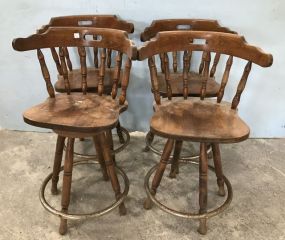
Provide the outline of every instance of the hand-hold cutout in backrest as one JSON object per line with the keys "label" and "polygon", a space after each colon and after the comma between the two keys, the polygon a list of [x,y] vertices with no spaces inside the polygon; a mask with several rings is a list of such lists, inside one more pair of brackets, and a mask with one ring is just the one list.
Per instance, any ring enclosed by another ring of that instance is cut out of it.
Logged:
{"label": "hand-hold cutout in backrest", "polygon": [[192,26],[190,25],[183,24],[179,24],[176,26],[176,30],[191,30]]}

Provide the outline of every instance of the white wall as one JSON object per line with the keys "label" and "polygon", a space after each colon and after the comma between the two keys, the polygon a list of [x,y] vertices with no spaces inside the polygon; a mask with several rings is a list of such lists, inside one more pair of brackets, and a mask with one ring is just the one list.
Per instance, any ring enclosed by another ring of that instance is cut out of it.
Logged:
{"label": "white wall", "polygon": [[[241,0],[237,1],[221,0],[216,1],[208,0],[182,0],[178,1],[146,0],[97,0],[66,0],[56,1],[20,0],[14,1],[0,0],[1,13],[0,18],[0,91],[0,127],[9,129],[42,131],[42,129],[33,128],[25,124],[22,120],[21,113],[30,106],[41,101],[47,97],[35,53],[21,53],[13,51],[11,44],[13,37],[24,37],[31,34],[39,27],[49,21],[52,16],[83,14],[116,14],[122,18],[133,22],[135,26],[135,33],[132,38],[138,43],[139,32],[154,19],[169,18],[205,18],[216,19],[223,25],[227,26],[245,36],[248,42],[261,47],[266,51],[273,54],[274,62],[272,67],[266,69],[255,66],[252,72],[245,92],[242,97],[240,107],[240,114],[250,126],[252,137],[285,137],[285,81],[284,77],[285,59],[285,0]],[[122,124],[133,130],[147,130],[149,119],[152,113],[152,98],[150,91],[149,77],[145,62],[134,62],[128,98],[130,102],[129,111],[122,116]]]}

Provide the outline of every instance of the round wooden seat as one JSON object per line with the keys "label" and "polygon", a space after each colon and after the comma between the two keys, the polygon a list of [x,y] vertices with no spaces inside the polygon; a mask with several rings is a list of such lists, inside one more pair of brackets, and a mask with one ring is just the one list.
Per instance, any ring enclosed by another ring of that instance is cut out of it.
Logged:
{"label": "round wooden seat", "polygon": [[42,103],[32,107],[25,111],[23,115],[25,122],[34,126],[58,130],[77,132],[97,132],[115,127],[117,123],[120,113],[127,109],[127,102],[123,105],[119,105],[119,103],[110,96],[101,96],[91,93],[84,95],[81,93],[73,93],[69,95],[65,94],[59,94],[55,95],[55,98],[48,98]]}
{"label": "round wooden seat", "polygon": [[231,105],[226,102],[219,103],[219,104],[212,100],[206,100],[202,101],[197,99],[190,99],[186,100],[180,99],[176,99],[171,101],[163,101],[160,106],[156,106],[155,113],[151,120],[151,131],[156,134],[163,137],[188,141],[203,142],[209,142],[213,143],[217,142],[222,143],[230,143],[242,141],[248,138],[250,130],[246,124],[238,115],[236,110],[231,109]]}
{"label": "round wooden seat", "polygon": [[[81,69],[75,69],[73,70],[68,72],[68,78],[70,86],[70,91],[73,92],[82,92],[82,87],[81,80],[82,78]],[[98,84],[100,77],[99,73],[101,69],[91,68],[87,68],[87,83],[88,91],[91,92],[97,92],[98,88]],[[104,83],[104,90],[106,94],[110,94],[112,89],[112,85],[114,76],[114,68],[106,68],[105,70]],[[57,92],[64,93],[66,92],[65,84],[64,83],[64,79],[62,75],[58,75],[58,79],[56,83],[55,84],[55,89]],[[123,73],[123,71],[121,71],[119,83],[119,87],[120,87],[120,83],[122,79]]]}

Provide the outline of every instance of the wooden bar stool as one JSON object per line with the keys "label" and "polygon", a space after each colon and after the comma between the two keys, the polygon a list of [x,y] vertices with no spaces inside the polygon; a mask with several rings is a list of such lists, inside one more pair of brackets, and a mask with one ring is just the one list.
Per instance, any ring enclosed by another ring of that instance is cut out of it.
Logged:
{"label": "wooden bar stool", "polygon": [[[176,216],[198,219],[200,220],[199,233],[206,234],[207,230],[207,219],[220,213],[230,204],[232,197],[232,190],[231,185],[227,178],[223,175],[219,145],[223,143],[234,143],[246,140],[249,135],[249,128],[243,120],[238,116],[237,107],[244,89],[253,63],[265,67],[271,66],[273,61],[272,55],[264,53],[261,49],[247,44],[243,37],[234,34],[199,31],[169,31],[167,32],[160,32],[150,41],[140,48],[138,56],[139,60],[148,59],[152,88],[155,100],[155,111],[150,123],[150,131],[154,134],[167,139],[159,164],[150,169],[145,178],[145,189],[148,196],[144,204],[145,209],[150,209],[154,203],[163,210]],[[199,164],[199,202],[200,208],[198,213],[185,213],[170,208],[159,202],[155,196],[170,157],[171,152],[174,146],[173,164],[171,166],[171,172],[176,172],[179,164],[179,151],[182,141],[200,142],[200,153],[199,162],[192,161],[188,163]],[[172,85],[169,79],[169,66],[165,60],[165,72],[167,95],[167,99],[161,99],[157,70],[155,60],[159,58],[159,54],[174,51],[184,51],[183,77],[182,81],[183,89],[183,98],[173,98]],[[202,74],[202,82],[200,92],[200,98],[188,98],[190,87],[188,81],[189,55],[198,51],[203,52],[205,59]],[[225,68],[216,100],[212,99],[205,99],[207,91],[207,82],[211,73],[210,68],[210,61],[213,54],[219,55],[226,60]],[[208,168],[212,170],[216,169],[217,182],[219,189],[218,194],[225,197],[224,183],[227,187],[227,198],[222,205],[208,212],[207,207],[207,198],[208,190],[207,186]],[[242,77],[238,84],[236,92],[231,103],[222,100],[232,67],[234,56],[239,63],[236,67],[240,66],[242,59],[246,62]],[[215,168],[208,165],[206,149],[206,144],[210,144],[213,150],[213,157]],[[149,179],[155,171],[151,186],[149,188]]]}
{"label": "wooden bar stool", "polygon": [[[23,115],[25,122],[34,126],[51,129],[58,135],[55,154],[53,172],[44,181],[41,187],[40,194],[40,200],[45,209],[61,218],[61,221],[59,230],[60,234],[65,234],[67,230],[67,219],[78,219],[90,217],[97,217],[107,213],[118,207],[122,215],[126,214],[126,210],[124,204],[124,200],[127,195],[129,187],[128,179],[123,170],[114,165],[113,158],[110,149],[112,144],[111,131],[118,123],[119,114],[127,109],[128,105],[126,101],[126,92],[129,80],[131,65],[131,59],[136,58],[137,54],[136,48],[128,38],[127,33],[120,30],[99,28],[79,27],[50,27],[42,34],[35,34],[25,38],[18,38],[13,41],[13,48],[18,51],[25,51],[36,50],[43,76],[49,96],[45,101],[26,110]],[[94,163],[86,161],[73,162],[73,154],[74,138],[93,137],[104,180],[110,179],[115,194],[116,202],[102,210],[86,214],[69,213],[68,209],[70,198],[73,166],[81,164]],[[112,96],[104,94],[105,65],[103,61],[100,65],[100,78],[98,84],[98,94],[88,92],[88,85],[86,57],[86,47],[97,48],[102,48],[101,53],[103,60],[108,48],[116,52],[118,61],[116,63],[114,74],[115,75],[112,87]],[[55,94],[54,88],[51,82],[49,72],[42,49],[47,48],[59,48],[59,52],[61,63],[60,67],[63,76],[66,93]],[[73,47],[77,48],[81,67],[81,80],[82,92],[71,92],[69,78],[68,69],[64,52],[67,47]],[[60,171],[64,171],[63,178],[61,210],[54,209],[46,200],[44,194],[47,183],[52,179],[52,186],[51,190],[52,194],[58,194],[57,185]],[[117,97],[118,79],[120,79],[120,71],[123,57],[125,60],[124,74],[121,84],[122,89],[119,100]],[[67,139],[67,145],[64,166],[61,168],[62,155],[62,151],[65,139]],[[124,191],[122,192],[117,176],[117,172],[123,177],[124,183]],[[93,36],[97,37],[94,41]]]}
{"label": "wooden bar stool", "polygon": [[[165,98],[167,97],[167,81],[170,81],[172,89],[172,97],[179,97],[183,96],[183,64],[180,64],[182,59],[183,62],[187,62],[189,97],[199,97],[202,81],[202,73],[206,56],[206,52],[203,52],[198,71],[193,71],[193,59],[191,51],[187,56],[183,56],[183,52],[175,51],[167,54],[162,52],[159,56],[160,58],[160,71],[157,72],[157,77],[161,96]],[[236,32],[229,29],[229,28],[221,26],[216,20],[200,19],[162,19],[158,20],[154,20],[151,25],[145,28],[140,37],[142,42],[148,41],[155,36],[158,32],[165,31],[174,31],[178,30],[191,31],[205,31],[222,32],[236,34]],[[215,77],[216,69],[220,59],[220,54],[216,54],[212,64],[209,77],[207,80],[206,96],[207,98],[216,97],[220,87],[219,83],[215,81]],[[151,151],[161,156],[163,152],[151,144],[154,140],[154,135],[150,130],[146,137],[146,146],[145,151]],[[194,155],[187,156],[180,156],[180,159],[185,160],[195,160],[199,158],[199,155]],[[169,70],[168,79],[166,79],[165,70]],[[169,69],[165,69],[165,65],[169,65],[173,65]],[[181,142],[179,149],[180,152],[182,147],[182,143]],[[208,152],[209,154],[211,150],[209,145]],[[171,154],[171,159],[174,157]]]}
{"label": "wooden bar stool", "polygon": [[[108,28],[122,30],[128,33],[133,33],[134,29],[133,23],[127,22],[118,18],[116,15],[74,15],[72,16],[67,16],[53,17],[48,24],[41,27],[37,32],[39,33],[43,33],[50,27],[85,27]],[[98,93],[98,85],[100,77],[100,68],[98,67],[103,60],[106,65],[105,72],[104,94],[111,95],[114,72],[115,70],[116,56],[111,49],[107,49],[104,60],[99,55],[100,49],[94,47],[92,51],[93,58],[93,62],[90,67],[87,67],[87,81],[88,83],[87,88],[88,92]],[[70,92],[82,92],[81,79],[81,70],[78,68],[74,68],[69,52],[67,47],[63,49],[63,53],[68,69],[68,75],[70,86]],[[58,79],[55,84],[55,92],[65,93],[66,89],[65,88],[64,79],[60,64],[60,58],[57,52],[54,48],[50,48],[51,52],[58,71]],[[112,150],[115,154],[121,151],[129,144],[130,136],[126,128],[121,127],[119,120],[116,129],[121,145]],[[79,153],[75,151],[74,153],[78,158],[87,159],[96,159],[97,155]],[[121,87],[121,82],[122,78],[121,76],[118,82],[118,87]]]}

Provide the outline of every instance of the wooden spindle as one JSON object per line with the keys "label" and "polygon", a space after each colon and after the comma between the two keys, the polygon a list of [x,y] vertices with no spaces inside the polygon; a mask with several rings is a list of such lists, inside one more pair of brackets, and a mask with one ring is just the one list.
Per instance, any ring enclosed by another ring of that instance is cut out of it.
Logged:
{"label": "wooden spindle", "polygon": [[170,80],[169,62],[168,54],[166,52],[164,55],[165,74],[165,78],[167,90],[167,96],[170,101],[172,98],[172,92]]}
{"label": "wooden spindle", "polygon": [[87,74],[86,57],[86,52],[85,47],[78,47],[78,51],[80,58],[81,69],[82,81],[81,83],[82,89],[83,94],[86,94],[87,92]]}
{"label": "wooden spindle", "polygon": [[183,95],[184,99],[187,99],[188,95],[188,79],[189,63],[189,59],[188,52],[186,51],[184,51],[183,58]]}
{"label": "wooden spindle", "polygon": [[128,85],[130,76],[130,72],[132,64],[131,58],[130,60],[128,57],[125,63],[124,74],[121,85],[121,95],[119,101],[119,102],[122,106],[125,102],[126,98],[126,92]]}
{"label": "wooden spindle", "polygon": [[152,86],[152,90],[154,95],[154,99],[155,99],[157,105],[160,105],[161,103],[159,90],[159,86],[157,76],[157,69],[155,64],[155,60],[154,57],[152,57],[148,59],[148,63],[150,71],[150,74]]}
{"label": "wooden spindle", "polygon": [[161,66],[161,72],[164,73],[165,71],[164,55],[164,54],[165,53],[161,53],[159,54]]}
{"label": "wooden spindle", "polygon": [[54,61],[56,65],[58,73],[60,74],[58,75],[62,75],[62,71],[60,61],[57,53],[55,48],[53,47],[51,48],[50,48],[52,55]]}
{"label": "wooden spindle", "polygon": [[103,48],[101,52],[100,69],[98,85],[98,92],[99,96],[103,96],[102,95],[104,91],[104,80],[105,72],[106,56],[106,48]]}
{"label": "wooden spindle", "polygon": [[40,65],[43,77],[45,81],[47,90],[50,97],[53,98],[55,97],[55,94],[54,89],[51,83],[50,79],[50,75],[45,61],[44,56],[41,50],[39,49],[37,49],[37,55]]}
{"label": "wooden spindle", "polygon": [[188,51],[187,53],[188,57],[188,72],[190,72],[191,64],[192,55],[192,51]]}
{"label": "wooden spindle", "polygon": [[64,54],[66,59],[66,61],[69,71],[72,71],[72,65],[69,55],[68,48],[67,47],[63,47]]}
{"label": "wooden spindle", "polygon": [[173,53],[172,51],[173,61],[173,71],[176,72],[177,72],[177,53],[175,50]]}
{"label": "wooden spindle", "polygon": [[251,70],[252,62],[249,61],[246,65],[241,79],[238,85],[236,94],[235,95],[233,99],[231,107],[232,109],[236,109],[240,101],[240,98],[243,91],[245,87],[249,74]]}
{"label": "wooden spindle", "polygon": [[117,95],[118,85],[120,78],[121,71],[122,59],[122,53],[120,52],[119,51],[116,57],[116,61],[114,73],[113,83],[112,88],[112,92],[111,94],[113,99],[115,99]]}
{"label": "wooden spindle", "polygon": [[110,68],[111,66],[111,62],[112,58],[111,60],[112,56],[112,50],[111,49],[107,49],[107,67]]}
{"label": "wooden spindle", "polygon": [[199,70],[199,74],[202,74],[204,68],[205,60],[207,52],[204,51],[202,55],[201,64],[200,62]]}
{"label": "wooden spindle", "polygon": [[224,91],[229,78],[230,71],[233,61],[233,57],[231,56],[230,55],[227,61],[225,70],[222,78],[221,85],[219,91],[217,95],[217,102],[220,103],[224,95]]}
{"label": "wooden spindle", "polygon": [[[98,63],[98,48],[96,47],[93,48],[94,58],[94,64],[95,68],[98,68],[99,64]],[[97,35],[93,35],[93,39],[96,40],[97,40]]]}
{"label": "wooden spindle", "polygon": [[212,67],[210,73],[210,77],[214,77],[216,70],[218,64],[220,59],[220,53],[216,53]]}
{"label": "wooden spindle", "polygon": [[64,52],[63,47],[60,47],[59,49],[59,53],[61,62],[62,72],[64,80],[65,90],[68,95],[70,94],[70,84],[68,78],[68,72],[66,63],[65,59],[65,55]]}
{"label": "wooden spindle", "polygon": [[209,69],[211,58],[211,53],[209,52],[205,52],[204,62],[203,75],[201,91],[200,98],[202,101],[205,98],[206,94],[207,81],[209,76]]}

